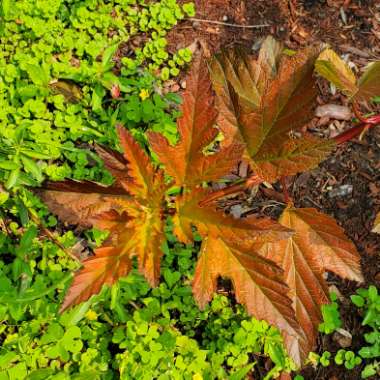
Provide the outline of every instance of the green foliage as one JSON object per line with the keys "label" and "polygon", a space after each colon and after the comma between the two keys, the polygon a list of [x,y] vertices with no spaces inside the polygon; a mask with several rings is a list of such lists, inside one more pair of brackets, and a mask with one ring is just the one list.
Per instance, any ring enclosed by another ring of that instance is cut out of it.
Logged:
{"label": "green foliage", "polygon": [[175,133],[175,103],[177,99],[169,95],[160,97],[156,92],[159,81],[157,75],[165,79],[178,74],[180,68],[191,60],[190,49],[181,49],[173,55],[167,52],[166,34],[176,23],[187,15],[194,15],[193,4],[178,5],[175,0],[164,0],[157,2],[146,2],[142,0],[40,0],[2,1],[0,16],[0,132],[0,180],[8,188],[23,185],[35,186],[47,177],[57,181],[66,177],[92,180],[110,183],[111,178],[95,155],[88,149],[95,141],[115,145],[114,124],[122,122],[135,133],[140,141],[146,141],[143,131],[148,128],[159,131],[172,140]]}
{"label": "green foliage", "polygon": [[340,365],[344,364],[345,368],[349,369],[350,370],[354,368],[356,366],[361,364],[362,360],[360,356],[356,356],[354,352],[352,351],[347,351],[343,349],[340,349],[336,354],[334,359],[336,364]]}
{"label": "green foliage", "polygon": [[368,333],[364,334],[364,339],[368,345],[361,348],[358,353],[360,357],[368,361],[373,358],[375,360],[367,364],[361,374],[362,378],[366,378],[380,372],[380,365],[378,359],[380,356],[380,296],[378,293],[378,289],[372,285],[367,289],[358,289],[355,295],[351,296],[352,303],[359,308],[363,318],[362,325],[367,326],[370,330]]}
{"label": "green foliage", "polygon": [[321,309],[322,313],[323,321],[319,326],[319,331],[325,334],[330,334],[342,326],[342,322],[340,318],[339,307],[337,302],[337,297],[335,293],[330,294],[331,303],[322,306]]}
{"label": "green foliage", "polygon": [[361,373],[362,380],[363,379],[365,379],[369,377],[374,376],[380,372],[380,362],[376,361],[373,361],[375,362],[366,365]]}
{"label": "green foliage", "polygon": [[[365,365],[361,373],[361,378],[364,379],[380,373],[380,363],[378,359],[380,355],[380,296],[376,287],[371,285],[366,289],[360,288],[350,297],[353,304],[357,307],[362,318],[362,325],[369,327],[369,332],[364,334],[365,341],[368,345],[360,348],[357,353],[350,350],[339,349],[335,354],[334,361],[337,365],[343,365],[346,369],[351,370],[357,366],[361,365],[364,359]],[[330,334],[342,326],[338,307],[336,294],[331,293],[331,304],[322,306],[323,322],[319,327],[319,331],[325,334]],[[326,350],[321,356],[313,352],[309,354],[309,361],[314,367],[320,365],[326,367],[330,365],[331,353]]]}
{"label": "green foliage", "polygon": [[314,352],[309,353],[308,361],[315,367],[319,365],[323,366],[324,367],[328,367],[330,364],[331,354],[329,351],[325,351],[321,354],[323,355],[320,355]]}

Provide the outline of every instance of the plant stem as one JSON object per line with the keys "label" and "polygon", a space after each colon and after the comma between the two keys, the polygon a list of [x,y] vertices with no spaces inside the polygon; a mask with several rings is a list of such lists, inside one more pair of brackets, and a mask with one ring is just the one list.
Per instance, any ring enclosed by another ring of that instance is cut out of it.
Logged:
{"label": "plant stem", "polygon": [[64,247],[56,238],[49,229],[48,229],[44,226],[43,225],[41,221],[38,217],[32,210],[28,208],[29,213],[30,217],[34,223],[36,223],[39,228],[46,234],[51,241],[55,244],[66,254],[77,262],[82,265],[80,259],[77,257],[71,252]]}
{"label": "plant stem", "polygon": [[337,144],[341,144],[346,142],[361,134],[365,129],[369,129],[376,124],[361,124],[356,126],[355,126],[333,138]]}
{"label": "plant stem", "polygon": [[239,180],[239,183],[230,186],[216,191],[209,194],[206,198],[199,202],[199,207],[203,207],[214,201],[218,199],[226,196],[232,194],[238,193],[244,191],[248,188],[261,184],[264,180],[256,175],[254,175],[244,180]]}
{"label": "plant stem", "polygon": [[376,115],[368,117],[367,118],[362,115],[358,109],[357,104],[353,102],[353,108],[355,115],[360,121],[361,123],[355,126],[333,138],[337,144],[341,144],[346,142],[359,135],[364,131],[370,129],[370,128],[380,124],[380,115]]}
{"label": "plant stem", "polygon": [[292,201],[288,191],[288,189],[286,181],[286,177],[284,176],[280,178],[280,183],[281,183],[284,196],[285,203],[288,204]]}
{"label": "plant stem", "polygon": [[355,115],[361,123],[365,123],[366,122],[364,117],[361,113],[358,107],[358,104],[355,102],[352,103],[352,108],[354,112]]}

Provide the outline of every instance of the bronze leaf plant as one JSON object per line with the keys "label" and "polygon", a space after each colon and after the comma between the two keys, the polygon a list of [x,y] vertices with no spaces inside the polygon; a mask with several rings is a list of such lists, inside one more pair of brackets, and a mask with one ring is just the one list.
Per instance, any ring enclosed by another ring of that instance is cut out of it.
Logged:
{"label": "bronze leaf plant", "polygon": [[[183,243],[192,243],[195,228],[202,240],[192,286],[195,299],[202,309],[211,299],[217,288],[217,277],[226,277],[232,280],[237,300],[257,319],[264,319],[280,329],[290,356],[299,367],[316,346],[317,328],[321,320],[320,306],[329,302],[328,289],[322,273],[329,270],[344,278],[361,282],[360,257],[355,247],[332,217],[312,208],[295,208],[287,195],[288,204],[277,222],[267,218],[252,217],[236,219],[217,208],[217,200],[228,194],[238,192],[265,182],[273,182],[316,167],[336,146],[380,122],[379,115],[366,118],[358,113],[358,103],[380,93],[380,62],[372,64],[358,82],[341,59],[331,51],[315,45],[298,52],[290,52],[269,36],[263,43],[257,59],[238,49],[227,50],[213,57],[207,64],[201,56],[194,60],[183,97],[182,115],[178,120],[179,141],[174,147],[159,133],[149,133],[149,142],[164,169],[156,167],[145,152],[122,125],[117,127],[123,154],[99,146],[96,151],[116,180],[111,187],[89,182],[66,181],[46,184],[42,196],[52,212],[56,213],[62,221],[87,227],[92,226],[109,231],[109,236],[101,248],[96,249],[93,256],[83,261],[83,267],[76,273],[61,310],[77,304],[98,293],[104,284],[111,285],[131,271],[133,257],[137,257],[138,267],[152,287],[159,283],[165,220],[169,216],[173,219],[175,236]],[[336,139],[323,139],[302,131],[313,116],[317,96],[315,68],[319,74],[331,81],[349,96],[359,117],[358,124]],[[241,160],[246,160],[255,174],[239,183],[218,191],[212,191],[208,185],[228,174]],[[204,153],[221,131],[225,138],[214,154]],[[167,192],[173,185],[180,189],[174,200]],[[170,181],[165,180],[165,174],[171,177]]]}

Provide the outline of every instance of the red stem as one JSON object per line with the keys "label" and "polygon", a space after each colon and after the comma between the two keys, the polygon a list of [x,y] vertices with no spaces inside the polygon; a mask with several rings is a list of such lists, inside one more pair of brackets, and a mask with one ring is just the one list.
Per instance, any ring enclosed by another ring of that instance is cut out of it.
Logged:
{"label": "red stem", "polygon": [[380,115],[374,115],[376,116],[372,116],[365,119],[365,123],[372,124],[372,125],[376,125],[380,124]]}
{"label": "red stem", "polygon": [[245,180],[241,183],[230,186],[220,190],[218,190],[209,194],[206,198],[202,200],[199,204],[200,208],[205,206],[211,202],[228,195],[238,193],[246,190],[246,189],[251,187],[257,185],[261,184],[263,181],[261,178],[256,175],[253,175]]}
{"label": "red stem", "polygon": [[353,102],[352,107],[353,110],[355,115],[361,123],[366,123],[366,119],[364,117],[361,113],[356,102]]}
{"label": "red stem", "polygon": [[380,124],[380,115],[376,115],[365,118],[360,112],[356,103],[353,103],[352,107],[356,117],[360,120],[361,124],[357,125],[337,136],[334,139],[337,144],[341,144],[346,142],[361,134],[365,130]]}
{"label": "red stem", "polygon": [[285,178],[284,176],[280,178],[280,184],[281,182],[284,198],[286,204],[287,202],[287,204],[291,202],[291,198],[288,191],[288,187],[286,181],[286,176]]}
{"label": "red stem", "polygon": [[362,124],[355,126],[352,128],[344,132],[333,138],[337,144],[341,144],[346,142],[361,134],[364,130],[372,127],[376,124],[372,124],[366,123],[368,124]]}

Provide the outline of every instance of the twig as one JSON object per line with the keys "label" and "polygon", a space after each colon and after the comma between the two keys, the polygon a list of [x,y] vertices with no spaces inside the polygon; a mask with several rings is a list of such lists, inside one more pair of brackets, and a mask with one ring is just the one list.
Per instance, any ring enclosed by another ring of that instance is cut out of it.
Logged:
{"label": "twig", "polygon": [[240,28],[256,29],[261,28],[272,26],[269,24],[247,25],[235,24],[213,20],[203,19],[194,18],[190,18],[187,20],[198,22],[208,23],[226,26]]}
{"label": "twig", "polygon": [[10,232],[6,223],[5,222],[5,216],[1,209],[0,211],[0,228],[5,231],[7,235],[10,235]]}
{"label": "twig", "polygon": [[51,241],[55,244],[66,254],[80,264],[81,264],[81,260],[77,257],[71,252],[64,247],[56,238],[51,231],[44,226],[43,225],[41,221],[38,217],[32,210],[28,208],[28,210],[30,217],[34,223],[36,223],[39,228],[44,232]]}

